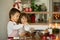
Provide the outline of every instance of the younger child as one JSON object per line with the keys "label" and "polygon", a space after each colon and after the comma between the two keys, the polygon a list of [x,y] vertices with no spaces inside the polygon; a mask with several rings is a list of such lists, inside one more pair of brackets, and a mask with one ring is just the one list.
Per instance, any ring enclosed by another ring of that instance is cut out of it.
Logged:
{"label": "younger child", "polygon": [[30,32],[31,32],[33,28],[30,27],[29,22],[30,21],[29,16],[25,13],[21,13],[21,15],[19,19],[21,20],[19,21],[22,25],[23,23],[23,27],[25,31]]}

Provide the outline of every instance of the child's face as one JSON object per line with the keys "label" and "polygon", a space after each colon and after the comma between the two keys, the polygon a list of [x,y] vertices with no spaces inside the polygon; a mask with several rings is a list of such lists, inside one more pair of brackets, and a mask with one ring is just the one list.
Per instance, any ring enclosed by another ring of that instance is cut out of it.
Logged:
{"label": "child's face", "polygon": [[22,24],[27,23],[27,19],[24,15],[21,19],[21,23],[24,23]]}
{"label": "child's face", "polygon": [[12,14],[11,17],[12,21],[18,22],[16,21],[19,19],[20,13],[16,12],[13,16]]}

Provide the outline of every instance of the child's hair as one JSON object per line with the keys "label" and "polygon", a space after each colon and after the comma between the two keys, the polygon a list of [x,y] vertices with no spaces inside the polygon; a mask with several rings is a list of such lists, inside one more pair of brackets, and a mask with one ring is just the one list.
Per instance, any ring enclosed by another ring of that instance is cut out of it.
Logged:
{"label": "child's hair", "polygon": [[18,9],[14,8],[12,8],[9,13],[9,17],[11,20],[11,15],[13,15],[17,12],[21,14],[21,13]]}
{"label": "child's hair", "polygon": [[29,14],[23,13],[22,12],[19,18],[19,23],[21,23],[21,19],[23,16],[27,18],[27,22],[30,23],[30,17],[27,15]]}

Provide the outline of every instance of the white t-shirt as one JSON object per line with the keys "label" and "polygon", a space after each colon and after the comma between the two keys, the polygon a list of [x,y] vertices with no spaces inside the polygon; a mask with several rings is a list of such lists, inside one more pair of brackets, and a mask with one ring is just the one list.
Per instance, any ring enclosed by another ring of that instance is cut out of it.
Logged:
{"label": "white t-shirt", "polygon": [[23,27],[23,25],[22,24],[18,24],[17,26],[16,22],[9,21],[7,26],[8,36],[9,37],[13,37],[17,36],[18,30],[16,29],[19,29]]}
{"label": "white t-shirt", "polygon": [[24,25],[24,27],[25,31],[29,31],[30,33],[30,28],[31,28],[29,24],[28,24]]}
{"label": "white t-shirt", "polygon": [[30,32],[30,28],[31,28],[29,24],[23,25],[22,23],[23,27],[19,30],[19,34],[26,31],[29,32]]}
{"label": "white t-shirt", "polygon": [[[25,29],[25,31],[29,31],[30,33],[30,28],[31,28],[29,24],[23,25],[24,24],[18,24],[17,26],[16,22],[9,21],[7,25],[8,37],[13,37],[18,36],[18,34],[24,31]],[[23,31],[23,27],[24,25],[24,30]],[[17,30],[18,29],[20,30]],[[20,32],[19,33],[19,31],[20,31]]]}

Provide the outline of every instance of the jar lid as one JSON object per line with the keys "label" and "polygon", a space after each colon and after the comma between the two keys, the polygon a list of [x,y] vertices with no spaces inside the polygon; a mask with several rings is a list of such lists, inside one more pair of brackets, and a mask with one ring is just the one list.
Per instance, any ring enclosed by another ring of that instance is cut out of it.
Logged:
{"label": "jar lid", "polygon": [[13,39],[19,39],[19,37],[13,37]]}

